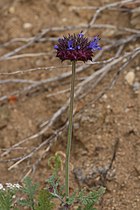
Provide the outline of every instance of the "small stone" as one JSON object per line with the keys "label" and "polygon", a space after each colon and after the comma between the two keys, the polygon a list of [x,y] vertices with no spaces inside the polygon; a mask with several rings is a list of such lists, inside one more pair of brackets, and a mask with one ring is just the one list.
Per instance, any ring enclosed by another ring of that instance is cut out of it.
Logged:
{"label": "small stone", "polygon": [[140,69],[140,67],[138,65],[136,68],[136,71],[139,71]]}
{"label": "small stone", "polygon": [[103,136],[99,135],[97,137],[98,140],[102,139],[102,137]]}
{"label": "small stone", "polygon": [[95,104],[92,104],[91,107],[94,108],[95,108]]}
{"label": "small stone", "polygon": [[9,11],[10,14],[14,14],[15,12],[15,7],[11,7],[10,6]]}
{"label": "small stone", "polygon": [[62,22],[66,22],[67,20],[67,18],[63,18],[62,21]]}
{"label": "small stone", "polygon": [[24,23],[23,26],[24,29],[28,29],[32,28],[32,24],[30,23]]}
{"label": "small stone", "polygon": [[133,89],[135,93],[136,92],[140,90],[140,83],[139,82],[135,82],[133,85]]}
{"label": "small stone", "polygon": [[135,77],[135,73],[132,71],[131,71],[127,73],[125,77],[125,79],[128,83],[129,85],[133,85],[133,84]]}
{"label": "small stone", "polygon": [[130,110],[127,108],[123,111],[126,113]]}
{"label": "small stone", "polygon": [[108,104],[107,107],[107,109],[111,109],[111,105]]}
{"label": "small stone", "polygon": [[105,94],[101,97],[105,100],[107,99],[107,95]]}
{"label": "small stone", "polygon": [[79,123],[74,123],[74,127],[77,131],[78,130],[80,126]]}

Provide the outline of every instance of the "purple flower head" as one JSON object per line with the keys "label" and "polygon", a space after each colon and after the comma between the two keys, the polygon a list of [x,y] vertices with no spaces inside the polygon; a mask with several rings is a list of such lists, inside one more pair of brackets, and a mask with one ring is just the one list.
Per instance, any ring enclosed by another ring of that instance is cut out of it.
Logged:
{"label": "purple flower head", "polygon": [[100,39],[98,36],[94,37],[95,38],[91,41],[89,41],[87,37],[84,37],[84,35],[81,31],[79,34],[76,34],[65,36],[64,37],[59,39],[58,42],[58,44],[54,46],[54,50],[55,48],[57,50],[57,54],[56,56],[60,58],[61,61],[67,60],[74,61],[81,61],[85,62],[89,60],[92,60],[93,52],[97,50],[101,50],[101,48],[98,43]]}

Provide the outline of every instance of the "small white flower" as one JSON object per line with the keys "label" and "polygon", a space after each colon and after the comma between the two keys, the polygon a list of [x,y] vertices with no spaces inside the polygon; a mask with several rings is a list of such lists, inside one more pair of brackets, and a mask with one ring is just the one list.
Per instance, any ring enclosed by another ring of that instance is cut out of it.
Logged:
{"label": "small white flower", "polygon": [[3,189],[3,186],[0,182],[0,190]]}
{"label": "small white flower", "polygon": [[5,190],[5,189],[1,183],[0,184],[0,190],[6,191]]}
{"label": "small white flower", "polygon": [[14,188],[12,184],[10,183],[6,183],[6,187],[12,189]]}
{"label": "small white flower", "polygon": [[17,183],[12,186],[15,188],[20,189],[21,187],[21,185],[20,185]]}

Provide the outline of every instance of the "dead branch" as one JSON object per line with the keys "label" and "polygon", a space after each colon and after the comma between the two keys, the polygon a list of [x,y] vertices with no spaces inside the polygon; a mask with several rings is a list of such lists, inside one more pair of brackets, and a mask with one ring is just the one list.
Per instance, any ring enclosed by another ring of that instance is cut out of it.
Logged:
{"label": "dead branch", "polygon": [[134,2],[134,0],[123,0],[125,1],[120,1],[108,4],[98,8],[95,12],[95,13],[91,20],[89,24],[89,28],[93,25],[100,14],[102,12],[107,9],[119,6],[130,3]]}

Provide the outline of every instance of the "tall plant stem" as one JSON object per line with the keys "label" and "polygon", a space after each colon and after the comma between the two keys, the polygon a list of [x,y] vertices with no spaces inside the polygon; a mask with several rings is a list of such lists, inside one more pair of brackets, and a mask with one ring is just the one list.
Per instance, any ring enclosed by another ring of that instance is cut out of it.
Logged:
{"label": "tall plant stem", "polygon": [[70,152],[71,148],[72,136],[73,118],[73,111],[74,95],[74,91],[75,77],[75,73],[76,61],[72,61],[72,69],[71,86],[70,100],[69,113],[69,119],[68,136],[67,146],[66,153],[66,164],[65,168],[66,166],[65,179],[65,188],[66,198],[70,197],[69,196],[69,173],[70,157]]}

